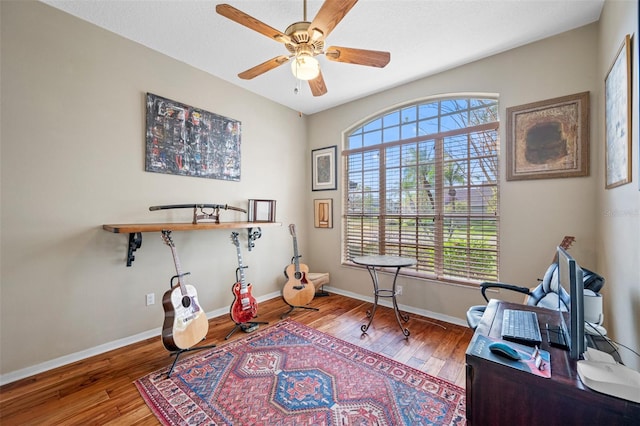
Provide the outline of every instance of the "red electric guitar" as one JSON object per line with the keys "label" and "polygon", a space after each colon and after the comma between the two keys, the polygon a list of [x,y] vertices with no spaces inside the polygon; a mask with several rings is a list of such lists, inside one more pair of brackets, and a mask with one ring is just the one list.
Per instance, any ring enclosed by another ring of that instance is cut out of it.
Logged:
{"label": "red electric guitar", "polygon": [[185,283],[185,275],[182,271],[177,253],[169,231],[162,231],[162,237],[165,243],[170,247],[175,265],[178,283],[165,293],[162,300],[165,316],[162,331],[162,343],[168,351],[178,351],[192,347],[204,339],[208,331],[208,321],[204,312],[198,304],[196,288]]}
{"label": "red electric guitar", "polygon": [[238,232],[233,232],[231,235],[232,242],[236,247],[239,270],[240,281],[235,283],[232,288],[232,292],[234,295],[234,300],[230,309],[230,315],[233,321],[237,324],[247,323],[257,315],[257,302],[251,293],[252,289],[252,285],[245,282],[244,269],[238,236]]}

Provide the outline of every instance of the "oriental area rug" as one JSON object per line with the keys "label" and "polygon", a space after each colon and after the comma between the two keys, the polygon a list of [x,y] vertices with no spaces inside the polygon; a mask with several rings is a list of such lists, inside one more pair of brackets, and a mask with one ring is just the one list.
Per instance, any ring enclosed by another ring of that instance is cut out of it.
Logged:
{"label": "oriental area rug", "polygon": [[243,338],[180,360],[168,379],[166,367],[134,382],[147,404],[163,425],[443,425],[465,425],[465,389],[375,353],[288,319],[257,331]]}

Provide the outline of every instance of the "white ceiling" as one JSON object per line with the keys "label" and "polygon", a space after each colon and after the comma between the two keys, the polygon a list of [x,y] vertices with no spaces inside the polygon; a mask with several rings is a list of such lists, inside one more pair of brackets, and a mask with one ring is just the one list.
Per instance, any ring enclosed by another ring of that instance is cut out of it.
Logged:
{"label": "white ceiling", "polygon": [[[408,82],[597,21],[605,0],[360,0],[327,38],[325,44],[391,52],[391,62],[382,69],[329,61],[323,55],[319,58],[328,93],[320,97],[313,97],[306,82],[302,83],[299,93],[294,93],[297,83],[286,64],[250,80],[241,80],[236,74],[276,56],[289,53],[283,45],[217,14],[214,6],[225,1],[207,0],[40,0],[48,4],[274,101],[306,114],[312,114]],[[303,0],[225,0],[232,6],[283,32],[290,23],[303,20]],[[308,0],[307,20],[311,21],[322,4],[322,0]]]}

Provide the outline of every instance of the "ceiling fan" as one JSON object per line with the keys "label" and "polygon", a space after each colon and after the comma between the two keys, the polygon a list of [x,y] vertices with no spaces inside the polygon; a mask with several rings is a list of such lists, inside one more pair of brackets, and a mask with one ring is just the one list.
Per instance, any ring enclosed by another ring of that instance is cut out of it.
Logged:
{"label": "ceiling fan", "polygon": [[251,79],[291,61],[292,74],[300,80],[307,80],[313,96],[322,96],[328,92],[316,56],[324,54],[327,59],[334,61],[383,68],[390,62],[390,52],[331,46],[325,49],[325,39],[359,0],[325,0],[312,22],[307,21],[306,0],[304,0],[303,21],[295,22],[288,27],[284,33],[260,21],[228,4],[218,4],[215,11],[221,15],[285,45],[290,54],[275,57],[238,74],[241,79]]}

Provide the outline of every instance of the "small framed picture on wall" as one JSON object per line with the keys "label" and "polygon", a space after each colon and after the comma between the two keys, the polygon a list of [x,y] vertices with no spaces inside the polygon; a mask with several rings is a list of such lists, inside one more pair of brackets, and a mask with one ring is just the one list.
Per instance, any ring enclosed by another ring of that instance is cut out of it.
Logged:
{"label": "small framed picture on wall", "polygon": [[617,52],[605,80],[605,188],[610,189],[631,182],[632,177],[631,156],[631,83],[630,35],[626,35],[624,40]]}
{"label": "small framed picture on wall", "polygon": [[333,228],[332,199],[314,199],[314,226],[317,228]]}
{"label": "small framed picture on wall", "polygon": [[570,95],[507,108],[507,181],[589,176],[589,91]]}
{"label": "small framed picture on wall", "polygon": [[332,146],[313,150],[312,151],[312,191],[333,190],[337,190],[337,175],[336,162],[337,146]]}

